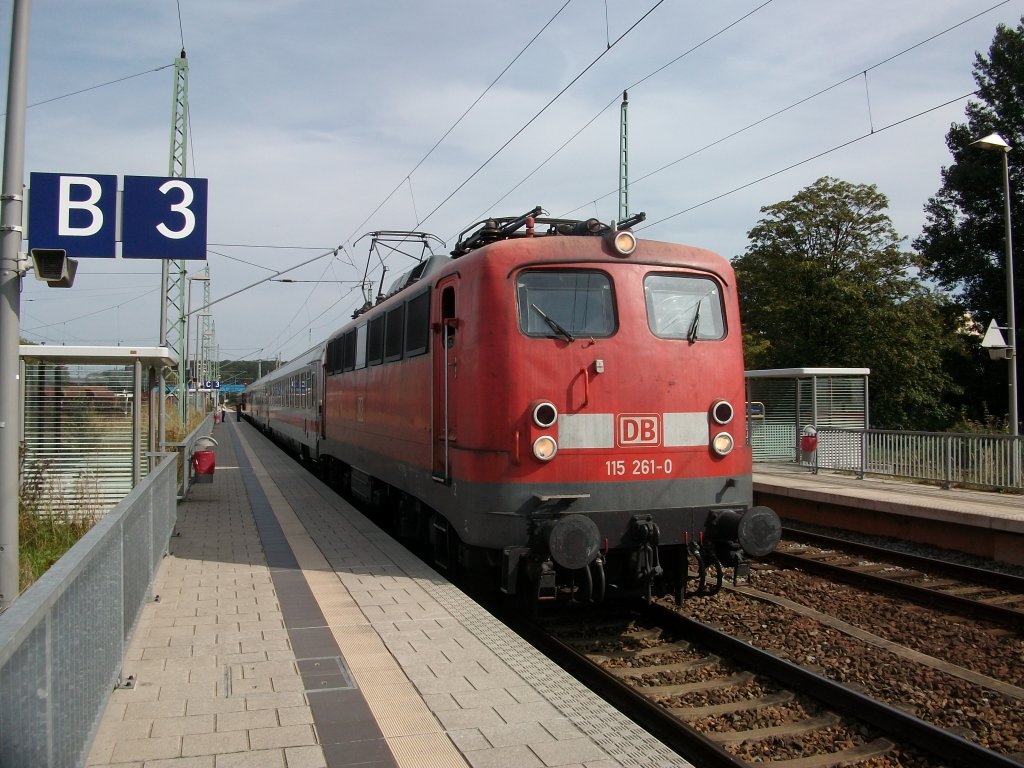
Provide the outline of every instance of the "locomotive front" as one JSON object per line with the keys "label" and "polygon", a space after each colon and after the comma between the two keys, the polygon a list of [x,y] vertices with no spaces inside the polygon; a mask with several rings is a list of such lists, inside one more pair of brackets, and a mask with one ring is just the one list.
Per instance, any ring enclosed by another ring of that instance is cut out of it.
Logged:
{"label": "locomotive front", "polygon": [[741,338],[734,277],[728,261],[703,249],[636,239],[631,233],[591,222],[569,225],[553,221],[546,235],[534,235],[532,219],[524,236],[496,238],[465,258],[463,281],[474,275],[474,290],[461,292],[459,339],[448,344],[453,362],[462,354],[464,373],[442,384],[458,392],[459,424],[451,424],[453,466],[459,467],[458,510],[447,515],[466,542],[501,552],[502,590],[547,600],[568,589],[578,599],[600,601],[612,587],[684,596],[716,591],[727,567],[746,572],[750,559],[773,551],[782,531],[778,517],[769,508],[752,506],[751,452],[747,435]]}

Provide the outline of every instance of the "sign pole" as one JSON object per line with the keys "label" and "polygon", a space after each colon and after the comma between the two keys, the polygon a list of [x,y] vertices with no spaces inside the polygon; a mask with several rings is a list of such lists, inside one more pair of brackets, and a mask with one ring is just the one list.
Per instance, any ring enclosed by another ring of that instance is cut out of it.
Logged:
{"label": "sign pole", "polygon": [[0,193],[0,612],[10,606],[19,594],[19,464],[21,421],[20,402],[20,289],[21,275],[20,254],[22,239],[26,94],[28,49],[31,0],[14,0],[13,6],[2,189]]}

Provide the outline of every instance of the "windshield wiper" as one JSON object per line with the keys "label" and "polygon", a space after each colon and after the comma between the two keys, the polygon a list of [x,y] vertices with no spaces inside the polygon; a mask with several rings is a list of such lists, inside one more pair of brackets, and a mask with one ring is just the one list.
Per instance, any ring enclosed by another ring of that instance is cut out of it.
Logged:
{"label": "windshield wiper", "polygon": [[692,321],[688,330],[687,337],[689,343],[694,343],[697,339],[698,329],[700,317],[701,303],[702,302],[698,301]]}
{"label": "windshield wiper", "polygon": [[551,329],[564,338],[569,342],[573,342],[576,338],[571,334],[555,320],[546,314],[535,304],[531,304],[531,307],[538,313]]}

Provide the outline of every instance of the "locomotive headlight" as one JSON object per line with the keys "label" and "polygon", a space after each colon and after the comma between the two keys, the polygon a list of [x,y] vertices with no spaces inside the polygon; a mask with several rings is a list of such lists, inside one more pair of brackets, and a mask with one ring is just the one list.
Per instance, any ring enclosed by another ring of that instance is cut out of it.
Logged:
{"label": "locomotive headlight", "polygon": [[637,241],[633,233],[627,230],[613,231],[606,236],[609,244],[616,254],[620,256],[627,256],[633,253],[637,245]]}
{"label": "locomotive headlight", "polygon": [[730,423],[734,417],[734,410],[732,406],[728,401],[720,400],[715,403],[712,407],[711,412],[712,419],[718,424],[723,425]]}
{"label": "locomotive headlight", "polygon": [[554,458],[557,452],[557,441],[552,437],[544,435],[536,439],[533,444],[533,453],[536,458],[541,461],[549,461]]}
{"label": "locomotive headlight", "polygon": [[718,433],[713,439],[711,448],[718,456],[726,456],[734,449],[734,441],[731,435],[726,432]]}
{"label": "locomotive headlight", "polygon": [[532,412],[532,417],[535,424],[542,429],[546,429],[554,425],[558,417],[558,411],[555,405],[547,401],[540,401],[535,403]]}

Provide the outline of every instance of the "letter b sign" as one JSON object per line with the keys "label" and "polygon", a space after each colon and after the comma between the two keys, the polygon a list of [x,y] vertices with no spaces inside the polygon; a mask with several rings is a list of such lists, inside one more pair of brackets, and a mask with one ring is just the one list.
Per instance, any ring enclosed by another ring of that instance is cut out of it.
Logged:
{"label": "letter b sign", "polygon": [[112,175],[97,175],[83,176],[46,173],[32,173],[28,225],[33,248],[62,249],[75,258],[114,258],[115,252],[116,203],[117,177]]}

